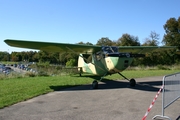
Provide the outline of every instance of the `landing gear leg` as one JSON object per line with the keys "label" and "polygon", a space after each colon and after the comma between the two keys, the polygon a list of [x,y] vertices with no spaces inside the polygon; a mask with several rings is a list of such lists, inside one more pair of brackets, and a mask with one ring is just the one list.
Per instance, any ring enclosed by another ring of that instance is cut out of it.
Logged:
{"label": "landing gear leg", "polygon": [[130,80],[123,75],[119,72],[117,73],[122,76],[124,78],[129,81],[131,87],[134,87],[136,84],[135,78],[134,80],[133,78],[131,79]]}
{"label": "landing gear leg", "polygon": [[101,80],[96,81],[98,80],[94,80],[92,83],[92,89],[98,89],[98,81],[102,81],[103,77],[106,76],[107,73],[103,75],[100,79]]}
{"label": "landing gear leg", "polygon": [[92,87],[93,89],[97,89],[98,88],[98,84],[97,80],[94,80],[92,83]]}
{"label": "landing gear leg", "polygon": [[78,68],[79,72],[79,76],[81,77],[83,72],[82,71],[82,67]]}

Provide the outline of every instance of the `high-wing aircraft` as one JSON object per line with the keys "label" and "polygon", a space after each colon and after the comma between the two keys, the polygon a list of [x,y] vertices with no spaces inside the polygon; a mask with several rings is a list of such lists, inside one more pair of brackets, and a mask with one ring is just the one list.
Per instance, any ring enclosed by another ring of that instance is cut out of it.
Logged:
{"label": "high-wing aircraft", "polygon": [[[155,46],[98,46],[92,45],[72,44],[61,43],[45,42],[35,41],[17,40],[7,39],[3,41],[11,46],[16,47],[33,49],[46,51],[57,52],[72,52],[77,53],[79,54],[78,63],[78,69],[81,76],[81,73],[90,73],[101,77],[100,81],[104,76],[113,74],[117,73],[130,82],[130,86],[132,86],[132,87],[136,85],[136,83],[135,79],[129,79],[120,73],[127,68],[132,62],[134,57],[145,57],[145,53],[152,52],[156,50],[157,49],[174,49],[177,47],[173,46],[161,46],[163,47]],[[84,57],[83,58],[83,54],[91,54],[92,56],[92,61],[88,63],[86,61]],[[98,88],[98,80],[94,80],[92,83],[92,88],[94,89]]]}

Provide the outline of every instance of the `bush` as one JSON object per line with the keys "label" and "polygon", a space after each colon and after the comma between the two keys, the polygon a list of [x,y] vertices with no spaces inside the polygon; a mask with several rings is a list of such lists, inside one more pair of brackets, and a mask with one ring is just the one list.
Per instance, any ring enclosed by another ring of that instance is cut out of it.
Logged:
{"label": "bush", "polygon": [[69,66],[75,66],[76,64],[76,60],[74,59],[70,59],[70,60],[66,62],[66,66],[68,67]]}
{"label": "bush", "polygon": [[32,72],[27,72],[26,71],[25,76],[34,77],[36,76],[36,74]]}
{"label": "bush", "polygon": [[157,65],[158,70],[169,70],[171,69],[166,66],[161,65]]}
{"label": "bush", "polygon": [[46,72],[42,71],[39,71],[38,74],[38,76],[49,76]]}

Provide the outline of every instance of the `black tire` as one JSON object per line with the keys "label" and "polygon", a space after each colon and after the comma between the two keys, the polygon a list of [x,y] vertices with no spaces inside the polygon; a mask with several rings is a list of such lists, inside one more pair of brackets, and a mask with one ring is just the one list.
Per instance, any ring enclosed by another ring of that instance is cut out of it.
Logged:
{"label": "black tire", "polygon": [[133,79],[130,79],[130,86],[133,87],[137,84],[136,83],[135,79],[131,78]]}
{"label": "black tire", "polygon": [[98,87],[98,83],[95,79],[92,83],[92,87],[93,89],[97,89]]}

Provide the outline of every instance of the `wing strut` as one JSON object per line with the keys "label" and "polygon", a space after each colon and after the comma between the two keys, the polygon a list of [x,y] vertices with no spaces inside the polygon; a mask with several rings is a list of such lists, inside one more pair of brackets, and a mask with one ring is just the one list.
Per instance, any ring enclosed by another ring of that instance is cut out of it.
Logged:
{"label": "wing strut", "polygon": [[117,73],[122,76],[124,78],[129,81],[131,87],[134,87],[136,84],[135,78],[134,80],[133,78],[131,79],[130,80],[123,75],[119,72]]}
{"label": "wing strut", "polygon": [[119,72],[117,73],[127,80],[130,81],[130,80]]}
{"label": "wing strut", "polygon": [[[98,87],[98,81],[96,80],[95,79],[92,83],[92,87],[93,89],[97,89]],[[105,73],[100,79],[99,81],[102,81],[103,77],[107,75],[107,73]]]}
{"label": "wing strut", "polygon": [[[106,72],[105,70],[96,64],[95,64],[91,62],[91,65],[92,63],[95,67],[96,66],[102,70]],[[74,53],[77,54],[77,53],[68,47],[67,46],[65,47]],[[86,58],[80,55],[79,56],[81,57],[87,61],[88,61]]]}

